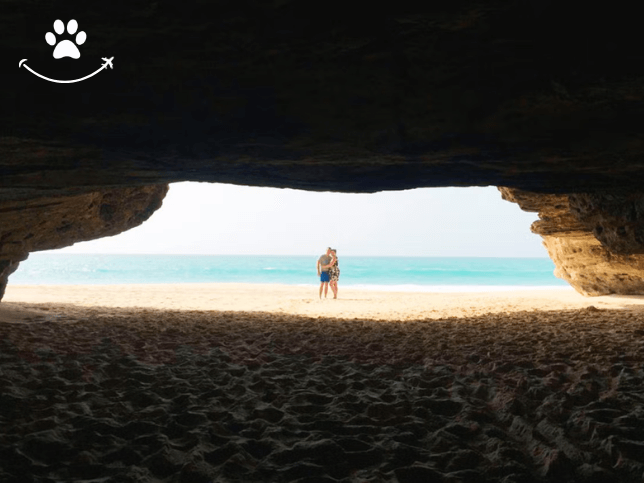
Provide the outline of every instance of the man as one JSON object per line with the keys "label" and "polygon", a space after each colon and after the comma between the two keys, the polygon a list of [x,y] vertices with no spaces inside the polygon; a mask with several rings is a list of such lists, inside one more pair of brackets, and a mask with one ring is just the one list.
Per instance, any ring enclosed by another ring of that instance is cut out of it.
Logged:
{"label": "man", "polygon": [[330,279],[328,271],[328,266],[332,260],[331,253],[331,249],[332,248],[328,247],[325,254],[320,257],[317,262],[317,272],[321,282],[319,292],[319,296],[321,300],[322,296],[323,288],[324,290],[325,299],[327,296],[329,283]]}

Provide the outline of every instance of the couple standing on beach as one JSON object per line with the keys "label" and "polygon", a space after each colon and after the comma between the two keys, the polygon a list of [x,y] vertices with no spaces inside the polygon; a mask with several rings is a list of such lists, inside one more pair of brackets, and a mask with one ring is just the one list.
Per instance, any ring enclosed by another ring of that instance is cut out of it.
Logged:
{"label": "couple standing on beach", "polygon": [[321,282],[319,293],[320,300],[322,297],[323,290],[325,298],[327,297],[328,289],[329,285],[330,285],[334,295],[333,299],[337,299],[338,289],[338,283],[340,272],[336,250],[329,247],[323,255],[317,260],[317,272]]}

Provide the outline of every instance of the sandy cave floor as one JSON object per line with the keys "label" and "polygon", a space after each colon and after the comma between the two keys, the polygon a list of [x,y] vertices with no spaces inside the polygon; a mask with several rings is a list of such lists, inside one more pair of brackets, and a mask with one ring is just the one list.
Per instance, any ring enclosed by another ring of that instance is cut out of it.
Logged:
{"label": "sandy cave floor", "polygon": [[167,310],[2,302],[0,324],[0,481],[5,482],[402,482],[641,482],[644,474],[644,313],[641,308],[538,310],[416,320],[346,319],[260,312]]}

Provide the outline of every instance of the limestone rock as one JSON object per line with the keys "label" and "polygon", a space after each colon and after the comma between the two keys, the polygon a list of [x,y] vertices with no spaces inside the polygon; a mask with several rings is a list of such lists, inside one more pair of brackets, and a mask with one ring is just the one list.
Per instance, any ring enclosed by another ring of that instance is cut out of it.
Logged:
{"label": "limestone rock", "polygon": [[[612,294],[635,295],[644,293],[644,256],[641,252],[638,235],[642,221],[639,215],[640,197],[636,194],[609,195],[603,194],[548,195],[505,188],[499,188],[504,199],[517,203],[525,211],[538,212],[540,219],[532,224],[531,231],[544,237],[543,243],[556,266],[555,275],[571,284],[578,292],[587,295],[605,295]],[[622,231],[617,228],[623,224],[630,228],[623,231],[624,236],[618,236]],[[613,236],[597,237],[598,233],[609,233]],[[608,227],[601,231],[602,226]]]}
{"label": "limestone rock", "polygon": [[533,223],[531,227],[531,231],[542,236],[578,236],[587,233],[588,230],[584,224],[580,222],[571,209],[568,195],[548,194],[530,192],[506,187],[498,187],[503,199],[518,204],[522,210],[530,212],[537,212],[540,219]]}
{"label": "limestone rock", "polygon": [[631,192],[624,190],[616,192],[577,193],[569,196],[570,206],[575,215],[593,234],[601,244],[613,253],[622,254],[644,254],[644,195],[640,192]]}
{"label": "limestone rock", "polygon": [[644,293],[644,255],[617,255],[612,253],[607,249],[591,234],[580,236],[568,237],[544,236],[544,245],[556,266],[555,275],[568,282],[581,294],[591,296],[615,294],[628,295],[640,295]]}
{"label": "limestone rock", "polygon": [[4,295],[8,281],[8,277],[18,269],[20,262],[26,260],[29,254],[24,254],[20,256],[14,256],[4,259],[0,259],[0,301]]}
{"label": "limestone rock", "polygon": [[154,185],[145,187],[134,187],[118,188],[72,196],[56,196],[3,202],[0,212],[0,299],[4,293],[9,275],[17,269],[19,262],[25,260],[30,252],[60,248],[79,242],[114,235],[139,225],[150,217],[161,205],[168,188],[167,185]]}

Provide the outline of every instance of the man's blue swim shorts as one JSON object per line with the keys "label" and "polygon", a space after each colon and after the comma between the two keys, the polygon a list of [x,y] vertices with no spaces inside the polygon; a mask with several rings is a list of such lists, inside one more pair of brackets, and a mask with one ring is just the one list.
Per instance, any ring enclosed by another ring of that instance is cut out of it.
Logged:
{"label": "man's blue swim shorts", "polygon": [[329,282],[330,280],[329,273],[325,271],[322,271],[320,277],[320,281],[323,282]]}

